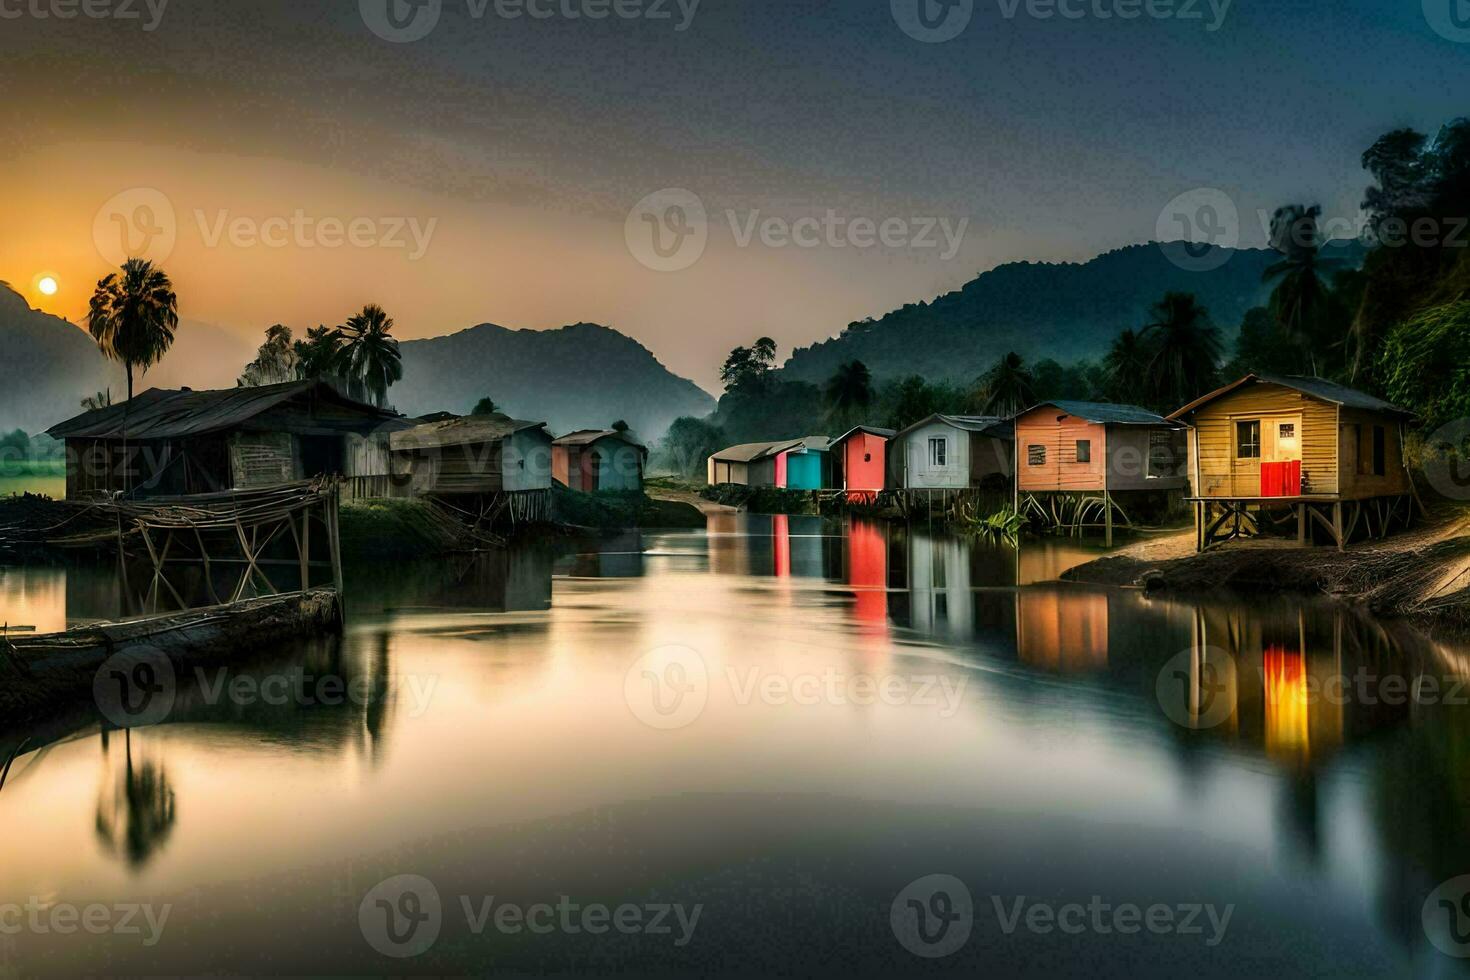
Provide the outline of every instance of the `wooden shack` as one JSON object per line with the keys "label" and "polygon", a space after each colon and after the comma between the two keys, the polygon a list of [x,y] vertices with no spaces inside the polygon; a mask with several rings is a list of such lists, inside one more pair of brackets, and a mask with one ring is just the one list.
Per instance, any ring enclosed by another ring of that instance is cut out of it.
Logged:
{"label": "wooden shack", "polygon": [[896,430],[867,426],[858,426],[836,440],[832,445],[832,453],[836,467],[840,467],[842,488],[850,501],[872,503],[887,486],[887,451],[889,443],[897,435]]}
{"label": "wooden shack", "polygon": [[385,483],[389,472],[385,441],[391,431],[408,424],[393,412],[350,399],[324,382],[303,381],[269,386],[206,391],[150,389],[130,401],[84,413],[50,428],[48,434],[67,443],[67,496],[76,499],[95,493],[124,493],[137,497],[172,496],[274,485],[329,475],[348,477],[349,491],[355,482]]}
{"label": "wooden shack", "polygon": [[1169,417],[1189,425],[1189,470],[1194,489],[1197,547],[1202,550],[1219,541],[1259,534],[1273,527],[1294,527],[1299,545],[1311,542],[1317,529],[1341,549],[1358,535],[1385,537],[1394,526],[1409,526],[1417,500],[1404,455],[1405,429],[1413,414],[1375,397],[1319,378],[1252,375],[1201,397]]}
{"label": "wooden shack", "polygon": [[1079,533],[1087,527],[1101,527],[1110,545],[1115,525],[1129,526],[1141,510],[1162,517],[1188,488],[1185,427],[1137,406],[1075,401],[1049,401],[1016,416],[1016,511],[1047,525],[1065,527]]}
{"label": "wooden shack", "polygon": [[586,492],[613,491],[642,491],[648,450],[624,433],[614,430],[583,430],[558,438],[552,445],[553,480],[571,489]]}
{"label": "wooden shack", "polygon": [[819,490],[829,488],[832,482],[832,466],[830,450],[830,440],[824,436],[808,436],[774,453],[774,486],[785,489],[800,490]]}
{"label": "wooden shack", "polygon": [[545,423],[512,419],[501,414],[455,418],[422,424],[391,434],[392,463],[395,475],[406,479],[416,494],[439,496],[532,493],[547,493],[552,485],[552,440]]}
{"label": "wooden shack", "polygon": [[776,459],[779,454],[791,448],[797,443],[796,439],[783,441],[751,443],[732,446],[711,455],[708,462],[707,480],[710,487],[724,484],[772,487],[776,486]]}
{"label": "wooden shack", "polygon": [[1005,420],[994,417],[957,416],[935,414],[900,431],[891,440],[887,454],[889,486],[910,490],[958,490],[986,487],[1009,488],[1012,472],[1013,427]]}

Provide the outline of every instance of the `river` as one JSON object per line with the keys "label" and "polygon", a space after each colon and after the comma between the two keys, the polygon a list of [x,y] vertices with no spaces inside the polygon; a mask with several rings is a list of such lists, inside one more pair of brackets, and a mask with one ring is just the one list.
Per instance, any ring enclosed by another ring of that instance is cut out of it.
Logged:
{"label": "river", "polygon": [[[840,976],[1172,977],[1449,975],[1460,936],[1455,877],[1470,871],[1470,711],[1458,683],[1470,653],[1317,600],[1228,598],[1197,603],[1053,583],[1059,572],[1098,553],[1063,541],[996,546],[888,524],[723,515],[704,532],[632,533],[591,542],[526,545],[492,557],[348,568],[345,637],[269,651],[231,672],[179,676],[163,723],[124,730],[92,723],[18,746],[0,794],[0,974],[148,973]],[[48,630],[118,614],[121,593],[106,568],[0,568],[0,620]]]}

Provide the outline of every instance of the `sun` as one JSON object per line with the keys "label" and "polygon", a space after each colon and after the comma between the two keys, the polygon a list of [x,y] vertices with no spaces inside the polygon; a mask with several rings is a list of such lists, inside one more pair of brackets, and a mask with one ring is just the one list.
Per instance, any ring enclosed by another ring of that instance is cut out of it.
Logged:
{"label": "sun", "polygon": [[59,285],[57,280],[51,276],[45,276],[38,281],[37,287],[42,294],[48,296],[55,296],[59,289]]}

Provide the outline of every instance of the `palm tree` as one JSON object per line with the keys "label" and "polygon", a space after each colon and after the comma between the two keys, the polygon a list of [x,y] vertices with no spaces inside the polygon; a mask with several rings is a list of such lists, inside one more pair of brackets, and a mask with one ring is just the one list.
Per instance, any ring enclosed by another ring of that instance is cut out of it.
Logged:
{"label": "palm tree", "polygon": [[1317,220],[1322,210],[1320,206],[1289,205],[1276,209],[1271,222],[1271,245],[1283,258],[1263,272],[1263,282],[1278,282],[1270,299],[1270,307],[1282,332],[1303,351],[1313,374],[1318,374],[1317,347],[1328,339],[1322,336],[1322,327],[1332,303],[1331,291],[1323,280],[1323,273],[1340,264],[1339,260],[1322,258],[1320,233]]}
{"label": "palm tree", "polygon": [[982,414],[1010,417],[1031,406],[1035,401],[1035,381],[1020,355],[1010,351],[980,381],[980,387],[983,394]]}
{"label": "palm tree", "polygon": [[827,384],[825,392],[826,399],[835,417],[846,420],[854,411],[867,409],[872,405],[875,395],[870,371],[862,361],[854,360],[841,364]]}
{"label": "palm tree", "polygon": [[350,368],[348,379],[355,392],[371,396],[373,403],[381,407],[385,404],[388,387],[402,379],[403,373],[398,342],[389,335],[395,323],[379,305],[371,304],[348,320],[343,331],[345,342],[344,356]]}
{"label": "palm tree", "polygon": [[1149,310],[1152,320],[1142,332],[1143,339],[1152,345],[1153,351],[1145,372],[1145,389],[1152,393],[1153,407],[1177,407],[1212,388],[1222,355],[1218,331],[1210,322],[1208,311],[1198,303],[1192,293],[1169,293]]}
{"label": "palm tree", "polygon": [[253,387],[288,382],[295,376],[297,368],[291,328],[285,325],[277,324],[267,329],[265,341],[258,350],[256,359],[248,365],[236,384],[240,387]]}
{"label": "palm tree", "polygon": [[81,400],[81,407],[87,411],[93,411],[112,406],[112,399],[109,388],[98,392],[93,395],[85,397]]}
{"label": "palm tree", "polygon": [[126,260],[119,273],[112,273],[100,280],[91,300],[87,328],[106,357],[124,364],[127,374],[127,395],[130,402],[134,391],[134,370],[141,367],[144,372],[160,360],[173,343],[178,324],[177,299],[167,273],[144,260],[134,258]]}
{"label": "palm tree", "polygon": [[1151,355],[1148,346],[1138,332],[1131,329],[1125,329],[1117,337],[1105,359],[1107,396],[1119,401],[1127,401],[1145,380]]}
{"label": "palm tree", "polygon": [[320,380],[326,378],[345,376],[343,350],[343,337],[340,331],[323,326],[307,330],[306,338],[295,342],[292,349],[295,363],[296,378],[303,380]]}

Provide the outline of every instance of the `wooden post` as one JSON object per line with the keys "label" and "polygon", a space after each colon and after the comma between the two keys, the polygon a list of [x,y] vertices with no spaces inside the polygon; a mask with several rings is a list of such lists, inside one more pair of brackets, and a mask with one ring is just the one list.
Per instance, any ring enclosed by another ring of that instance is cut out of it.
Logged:
{"label": "wooden post", "polygon": [[1305,547],[1307,543],[1308,530],[1307,521],[1306,503],[1298,501],[1294,506],[1297,518],[1297,542],[1299,547]]}
{"label": "wooden post", "polygon": [[1111,548],[1113,544],[1113,531],[1114,527],[1112,505],[1110,493],[1105,486],[1104,493],[1105,523],[1105,543],[1106,547]]}
{"label": "wooden post", "polygon": [[343,594],[343,578],[340,543],[340,529],[338,507],[338,498],[334,487],[324,498],[323,504],[328,516],[329,542],[335,587],[340,601]]}
{"label": "wooden post", "polygon": [[1336,536],[1339,551],[1345,551],[1343,524],[1343,509],[1341,501],[1338,501],[1333,504],[1333,528]]}

